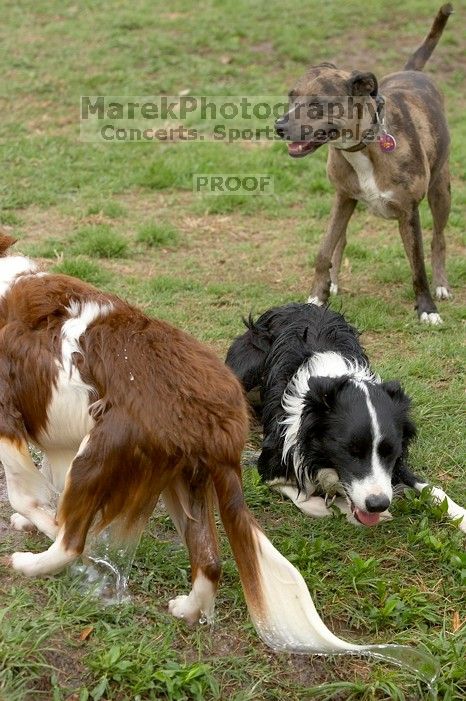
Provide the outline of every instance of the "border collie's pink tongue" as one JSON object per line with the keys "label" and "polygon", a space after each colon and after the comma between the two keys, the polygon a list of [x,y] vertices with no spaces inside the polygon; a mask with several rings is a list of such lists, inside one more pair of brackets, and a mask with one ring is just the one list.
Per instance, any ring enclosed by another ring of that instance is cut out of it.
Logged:
{"label": "border collie's pink tongue", "polygon": [[374,526],[378,524],[380,520],[380,513],[374,513],[368,512],[355,508],[354,510],[354,514],[359,522],[366,526]]}

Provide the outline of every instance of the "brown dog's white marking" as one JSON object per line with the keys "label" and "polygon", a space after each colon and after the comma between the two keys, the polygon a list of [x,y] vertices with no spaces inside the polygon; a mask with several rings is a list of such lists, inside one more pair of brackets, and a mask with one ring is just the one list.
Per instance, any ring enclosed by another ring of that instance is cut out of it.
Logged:
{"label": "brown dog's white marking", "polygon": [[[11,555],[12,568],[30,577],[57,573],[83,553],[88,535],[117,522],[122,536],[127,539],[147,521],[161,493],[177,529],[189,550],[193,586],[189,595],[175,597],[168,606],[173,615],[191,623],[212,617],[220,570],[220,564],[213,508],[215,492],[220,514],[237,563],[249,611],[260,637],[273,648],[304,652],[360,652],[399,661],[399,646],[357,646],[335,637],[320,619],[301,575],[268,541],[245,504],[242,490],[240,460],[248,429],[247,410],[241,386],[229,369],[215,355],[196,340],[164,322],[151,319],[113,295],[104,294],[89,285],[69,277],[41,274],[29,260],[17,257],[0,258],[1,297],[0,302],[0,455],[6,474],[9,497],[15,511],[13,526],[23,529],[32,524],[55,541],[42,553],[18,552]],[[37,470],[28,452],[28,441],[45,451],[46,462],[42,471]],[[0,255],[4,255],[13,241],[8,237],[0,237]],[[52,503],[58,491],[60,495],[56,515]]]}

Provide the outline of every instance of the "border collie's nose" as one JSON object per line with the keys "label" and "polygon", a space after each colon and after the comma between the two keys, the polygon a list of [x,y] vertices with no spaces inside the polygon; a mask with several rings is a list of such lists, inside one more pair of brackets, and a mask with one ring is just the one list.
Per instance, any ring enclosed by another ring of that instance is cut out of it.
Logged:
{"label": "border collie's nose", "polygon": [[380,513],[388,509],[390,505],[390,500],[387,496],[383,495],[375,495],[375,494],[367,497],[365,501],[365,505],[368,512],[376,512]]}
{"label": "border collie's nose", "polygon": [[276,120],[275,125],[275,130],[279,137],[281,138],[285,138],[286,136],[286,128],[288,123],[288,119],[287,115],[284,116]]}

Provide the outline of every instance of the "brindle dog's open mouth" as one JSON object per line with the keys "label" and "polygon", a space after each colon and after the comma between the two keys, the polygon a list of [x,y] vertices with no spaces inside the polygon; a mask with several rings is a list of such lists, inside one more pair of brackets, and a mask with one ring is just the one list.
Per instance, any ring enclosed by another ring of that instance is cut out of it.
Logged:
{"label": "brindle dog's open mouth", "polygon": [[326,142],[320,141],[297,141],[288,144],[288,152],[291,157],[296,158],[300,158],[310,154],[314,152],[321,146]]}

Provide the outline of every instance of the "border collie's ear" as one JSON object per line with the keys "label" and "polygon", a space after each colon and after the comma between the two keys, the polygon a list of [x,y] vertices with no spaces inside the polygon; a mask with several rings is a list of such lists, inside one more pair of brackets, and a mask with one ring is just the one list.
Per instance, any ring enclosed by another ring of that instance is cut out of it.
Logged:
{"label": "border collie's ear", "polygon": [[7,253],[9,248],[16,243],[17,239],[14,238],[6,234],[0,233],[0,257],[4,257]]}
{"label": "border collie's ear", "polygon": [[306,396],[306,401],[314,407],[324,411],[333,409],[335,402],[337,396],[343,386],[347,381],[347,376],[335,378],[315,377],[309,379],[309,392]]}
{"label": "border collie's ear", "polygon": [[348,82],[349,93],[353,96],[364,96],[368,95],[375,97],[378,93],[378,82],[375,75],[369,72],[359,72],[355,71],[352,74]]}
{"label": "border collie's ear", "polygon": [[417,435],[416,427],[410,416],[411,399],[409,397],[404,391],[398,381],[388,381],[381,384],[381,386],[390,397],[398,409],[401,415],[402,428],[403,434],[403,443],[405,447]]}
{"label": "border collie's ear", "polygon": [[266,326],[260,324],[254,321],[251,313],[247,319],[243,317],[243,322],[248,329],[241,335],[236,337],[228,349],[225,362],[235,374],[242,384],[246,392],[249,392],[255,388],[261,386],[263,372],[265,363],[273,341],[273,337],[269,332]]}
{"label": "border collie's ear", "polygon": [[411,401],[407,394],[404,391],[400,383],[395,380],[387,381],[382,383],[381,387],[390,397],[395,403],[401,405],[405,405],[408,409],[411,405]]}

